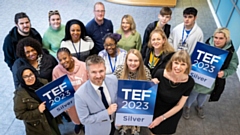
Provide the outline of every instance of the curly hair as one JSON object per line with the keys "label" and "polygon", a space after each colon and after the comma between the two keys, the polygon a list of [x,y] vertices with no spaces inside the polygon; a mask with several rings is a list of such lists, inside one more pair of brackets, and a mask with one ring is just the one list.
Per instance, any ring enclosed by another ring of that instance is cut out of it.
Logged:
{"label": "curly hair", "polygon": [[71,19],[73,20],[69,20],[66,24],[65,29],[65,38],[64,36],[63,41],[69,40],[73,40],[72,39],[70,32],[70,27],[74,24],[76,24],[80,26],[81,32],[80,38],[84,40],[85,40],[85,38],[87,34],[86,33],[86,29],[83,23],[80,21],[76,19]]}
{"label": "curly hair", "polygon": [[20,40],[17,45],[16,55],[20,58],[26,58],[25,51],[24,52],[24,47],[29,46],[36,50],[38,55],[39,55],[43,54],[41,45],[37,40],[30,37],[26,37],[26,38]]}

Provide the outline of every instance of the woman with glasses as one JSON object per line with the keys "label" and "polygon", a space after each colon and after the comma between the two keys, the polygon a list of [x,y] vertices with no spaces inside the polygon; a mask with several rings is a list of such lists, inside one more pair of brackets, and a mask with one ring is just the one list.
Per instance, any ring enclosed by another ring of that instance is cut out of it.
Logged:
{"label": "woman with glasses", "polygon": [[81,61],[85,61],[85,60],[90,54],[90,52],[94,46],[94,43],[91,38],[86,35],[86,29],[84,25],[81,21],[74,19],[72,19],[66,23],[65,33],[65,37],[63,39],[61,43],[61,48],[64,47],[68,48],[73,56],[77,58],[77,59]]}
{"label": "woman with glasses", "polygon": [[119,33],[122,37],[120,41],[118,42],[118,46],[123,49],[127,51],[129,51],[131,49],[136,49],[140,51],[141,47],[141,36],[136,30],[136,25],[132,16],[130,15],[125,15],[122,17],[120,29],[116,31],[118,32],[116,33]]}
{"label": "woman with glasses", "polygon": [[65,33],[64,31],[65,29],[65,25],[61,24],[61,17],[59,12],[57,11],[59,10],[54,10],[56,11],[49,11],[48,16],[49,23],[49,27],[45,33],[44,33],[42,41],[43,45],[43,47],[47,49],[52,56],[57,57],[56,55],[57,51],[60,47],[61,42],[64,37]]}
{"label": "woman with glasses", "polygon": [[124,63],[127,52],[124,50],[118,47],[117,46],[118,41],[121,39],[121,35],[120,35],[116,33],[109,33],[105,35],[103,39],[104,43],[104,50],[100,51],[98,55],[102,57],[105,61],[106,70],[106,74],[110,74],[114,73],[115,70],[118,65],[123,65]]}
{"label": "woman with glasses", "polygon": [[20,66],[27,65],[31,67],[35,68],[40,78],[47,79],[49,82],[52,81],[52,72],[53,68],[57,65],[57,62],[55,58],[47,52],[43,51],[43,50],[40,43],[36,40],[30,37],[27,37],[23,39],[18,42],[17,47],[16,53],[19,58],[14,62],[12,69],[13,76],[14,80],[15,88],[17,88],[19,84],[19,81],[17,77],[16,78],[17,71]]}
{"label": "woman with glasses", "polygon": [[216,29],[213,35],[213,37],[210,37],[206,42],[206,44],[208,44],[217,48],[228,51],[229,52],[227,57],[216,78],[216,79],[211,88],[208,88],[198,84],[195,84],[194,88],[189,97],[186,103],[186,107],[185,108],[183,117],[186,119],[190,119],[190,108],[193,102],[197,100],[197,106],[195,106],[195,109],[199,118],[204,119],[205,117],[203,106],[207,98],[207,95],[210,94],[209,102],[210,101],[218,101],[225,87],[226,79],[228,77],[235,73],[239,63],[238,62],[238,58],[236,53],[232,42],[230,38],[230,31],[226,28],[220,28]]}
{"label": "woman with glasses", "polygon": [[36,95],[35,91],[46,84],[47,84],[48,81],[44,79],[38,78],[38,75],[33,67],[28,65],[25,65],[18,68],[16,75],[17,80],[19,81],[19,85],[14,93],[14,99],[13,97],[14,105],[14,111],[17,119],[25,121],[24,122],[26,134],[27,135],[59,135],[61,134],[59,130],[58,125],[60,121],[56,118],[54,118],[46,107],[45,105],[45,101],[41,101],[39,97]]}

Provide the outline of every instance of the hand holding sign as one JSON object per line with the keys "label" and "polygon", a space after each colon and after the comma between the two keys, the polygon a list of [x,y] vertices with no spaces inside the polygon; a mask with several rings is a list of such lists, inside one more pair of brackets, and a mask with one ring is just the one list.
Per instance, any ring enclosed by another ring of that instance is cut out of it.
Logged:
{"label": "hand holding sign", "polygon": [[115,103],[113,104],[111,104],[108,108],[107,110],[109,115],[112,115],[115,111],[116,113],[117,108],[117,104]]}
{"label": "hand holding sign", "polygon": [[40,112],[40,113],[44,113],[43,112],[46,108],[45,104],[46,102],[45,101],[41,103],[38,108]]}
{"label": "hand holding sign", "polygon": [[218,73],[218,77],[221,78],[223,77],[224,73],[223,71],[219,71]]}

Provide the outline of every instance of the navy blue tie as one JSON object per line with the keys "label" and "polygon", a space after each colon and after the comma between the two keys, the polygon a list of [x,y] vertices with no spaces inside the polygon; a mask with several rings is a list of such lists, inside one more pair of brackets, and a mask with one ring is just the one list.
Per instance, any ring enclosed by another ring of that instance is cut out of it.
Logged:
{"label": "navy blue tie", "polygon": [[106,99],[105,95],[103,91],[103,87],[99,87],[98,89],[100,90],[101,96],[102,97],[102,101],[106,109],[108,109],[109,105]]}

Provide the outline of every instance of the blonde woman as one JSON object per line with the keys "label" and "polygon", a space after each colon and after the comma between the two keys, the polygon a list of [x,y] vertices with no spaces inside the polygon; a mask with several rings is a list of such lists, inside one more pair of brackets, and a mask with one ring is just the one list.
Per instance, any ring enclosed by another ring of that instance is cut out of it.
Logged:
{"label": "blonde woman", "polygon": [[146,53],[146,57],[144,60],[144,65],[148,67],[150,71],[152,76],[155,74],[158,69],[164,69],[167,63],[170,59],[174,52],[174,48],[169,44],[166,36],[163,30],[159,28],[157,29],[156,29],[151,32],[148,44],[148,47]]}
{"label": "blonde woman", "polygon": [[197,100],[197,106],[195,106],[196,112],[197,110],[198,117],[204,119],[205,117],[203,109],[204,102],[206,101],[208,93],[209,94],[211,94],[209,101],[218,101],[224,89],[226,81],[225,79],[234,73],[235,73],[238,65],[238,58],[231,40],[230,37],[230,31],[226,28],[219,28],[214,32],[213,37],[210,38],[205,42],[211,46],[213,46],[223,50],[227,50],[229,53],[227,57],[216,78],[215,82],[212,86],[211,88],[207,88],[201,85],[197,84],[195,84],[194,88],[190,95],[188,101],[187,99],[186,105],[183,116],[186,120],[190,118],[190,108],[193,102]]}
{"label": "blonde woman", "polygon": [[127,51],[129,51],[131,49],[136,49],[140,51],[141,47],[141,36],[136,30],[136,25],[132,16],[130,15],[125,15],[122,17],[120,29],[116,31],[118,32],[117,33],[121,35],[122,37],[120,41],[118,42],[118,46],[123,49]]}
{"label": "blonde woman", "polygon": [[[130,49],[127,54],[126,59],[124,65],[122,65],[118,66],[114,73],[117,77],[118,79],[133,80],[151,80],[151,75],[149,69],[145,66],[144,66],[143,62],[142,57],[139,51],[135,49]],[[121,129],[120,130],[121,134],[126,133],[128,129],[131,129],[131,134],[139,134],[140,130],[140,127],[134,126],[123,126],[119,128]]]}

